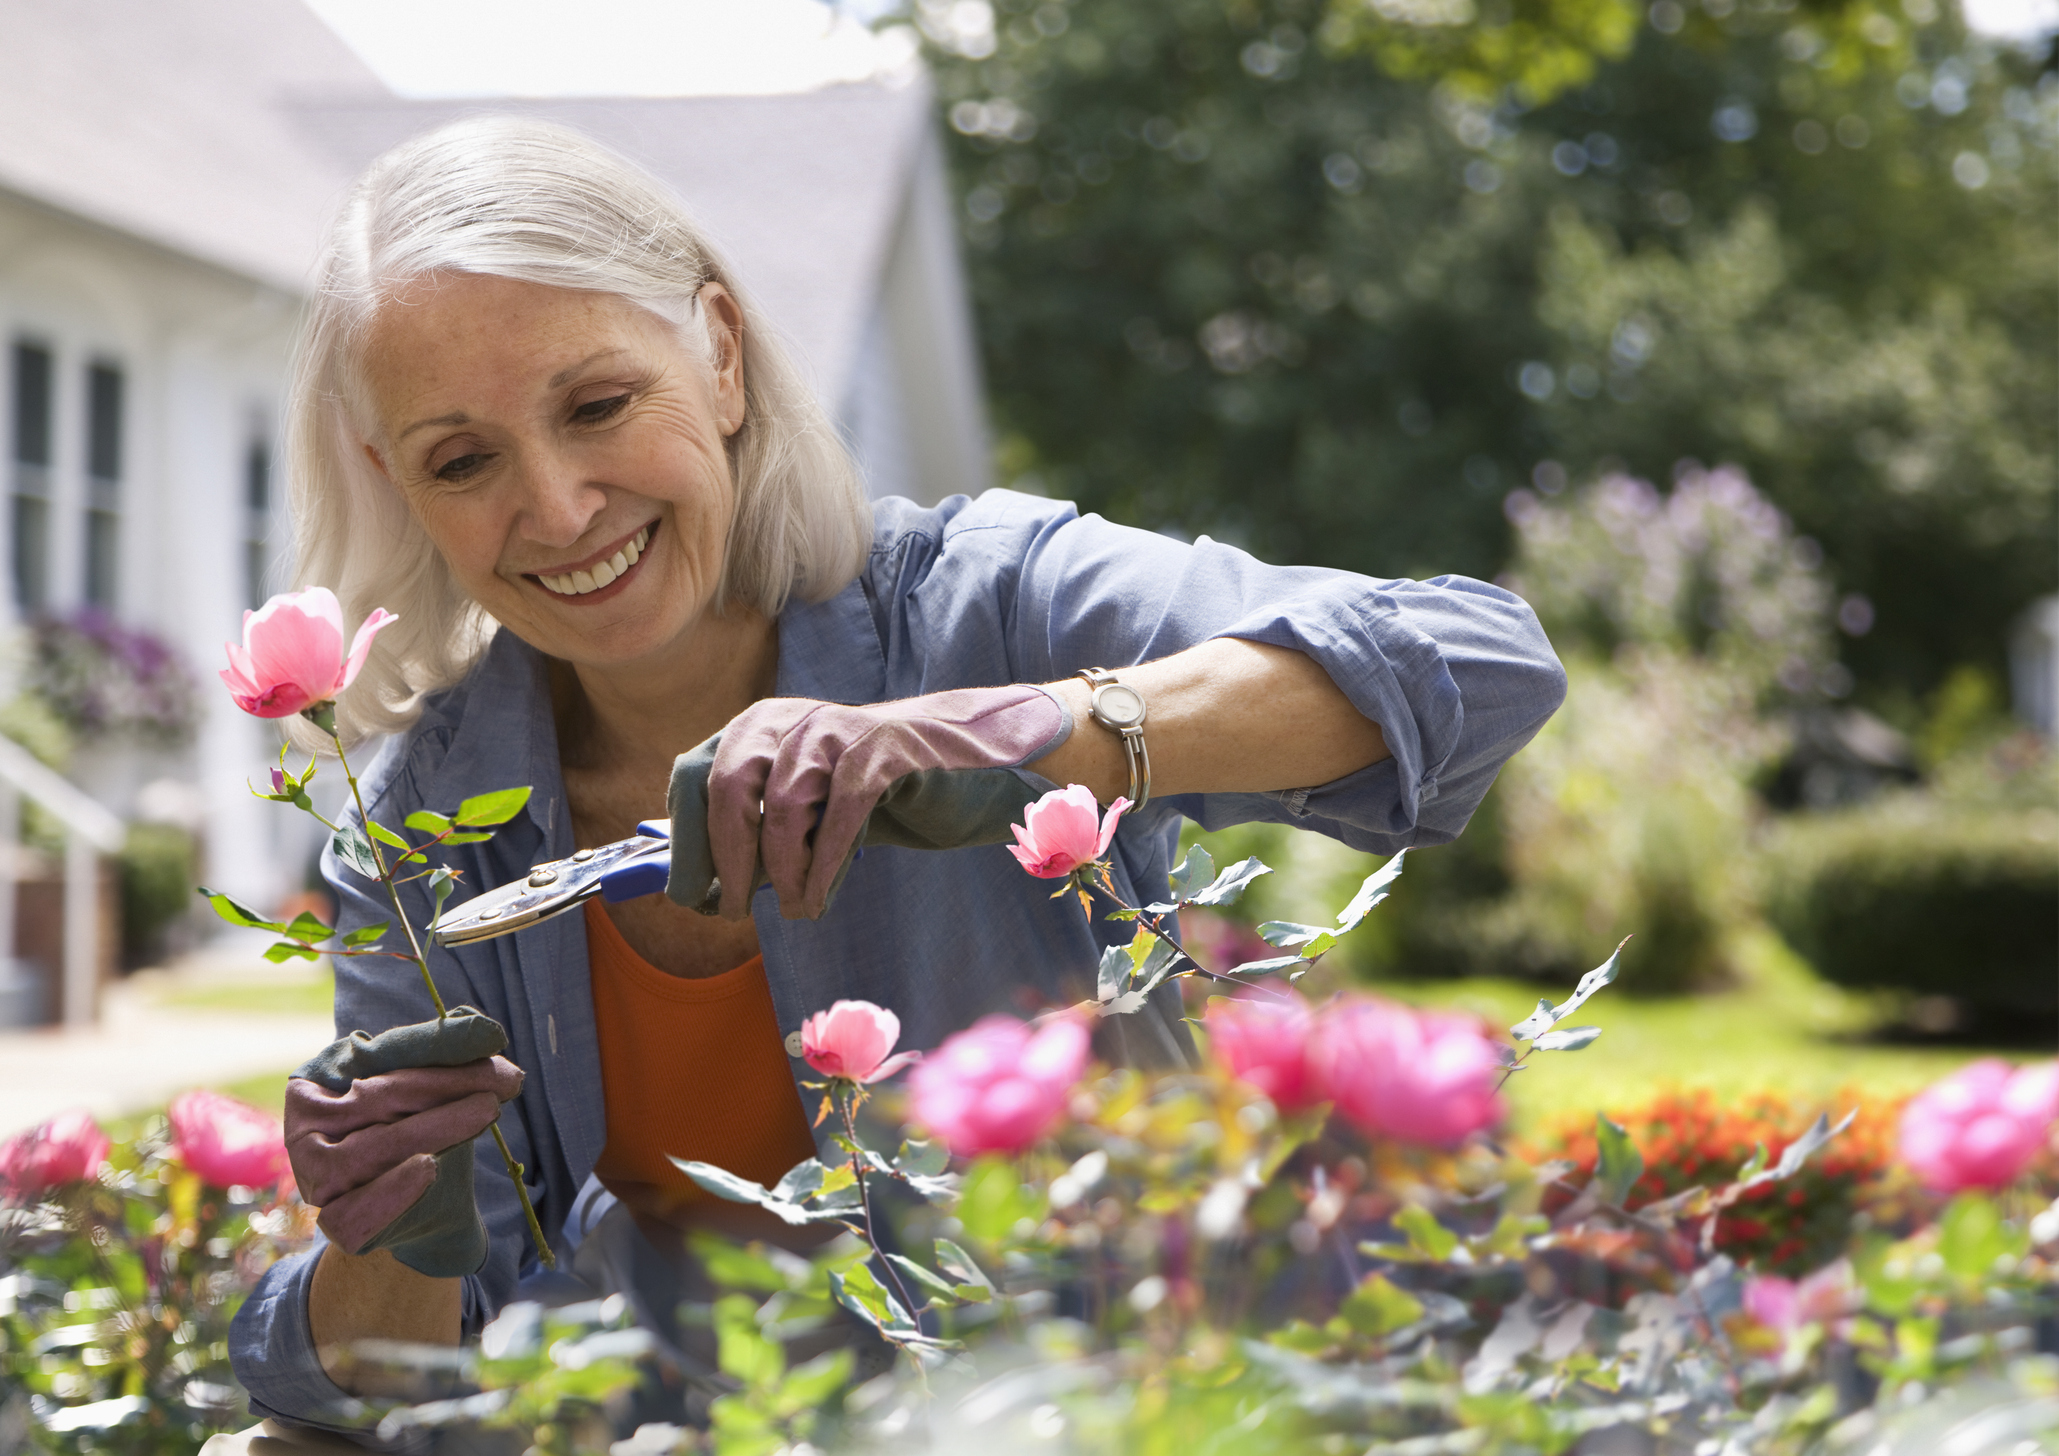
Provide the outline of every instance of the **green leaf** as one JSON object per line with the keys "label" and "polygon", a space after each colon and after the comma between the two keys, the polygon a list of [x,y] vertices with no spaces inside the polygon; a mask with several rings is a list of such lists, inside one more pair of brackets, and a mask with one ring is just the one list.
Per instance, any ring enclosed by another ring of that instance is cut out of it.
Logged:
{"label": "green leaf", "polygon": [[330,937],[334,932],[331,927],[309,912],[302,912],[287,927],[284,933],[297,939],[317,943]]}
{"label": "green leaf", "polygon": [[1429,1209],[1419,1204],[1409,1204],[1394,1216],[1392,1221],[1398,1229],[1407,1234],[1411,1248],[1430,1261],[1441,1262],[1449,1258],[1459,1245],[1458,1235],[1441,1225]]}
{"label": "green leaf", "polygon": [[441,842],[447,845],[457,845],[482,842],[493,838],[492,832],[468,832],[460,831],[445,836]]}
{"label": "green leaf", "polygon": [[390,927],[390,922],[381,922],[375,925],[361,926],[346,934],[344,938],[345,945],[351,947],[360,947],[375,943],[381,939]]}
{"label": "green leaf", "polygon": [[1172,941],[1141,931],[1128,949],[1136,968],[1133,988],[1138,992],[1147,993],[1156,988],[1170,972],[1181,956],[1180,948]]}
{"label": "green leaf", "polygon": [[461,804],[454,818],[458,825],[470,827],[491,826],[507,823],[522,811],[531,796],[531,788],[525,787],[500,790],[466,799]]}
{"label": "green leaf", "polygon": [[1375,1273],[1366,1277],[1339,1307],[1339,1314],[1355,1331],[1376,1338],[1415,1323],[1424,1316],[1425,1307],[1418,1299],[1393,1284],[1381,1274]]}
{"label": "green leaf", "polygon": [[1253,975],[1277,972],[1308,963],[1306,956],[1290,955],[1243,963],[1231,968],[1227,973],[1231,975]]}
{"label": "green leaf", "polygon": [[451,820],[443,815],[425,809],[414,811],[403,821],[406,827],[433,834],[439,834],[452,827]]}
{"label": "green leaf", "polygon": [[1249,886],[1259,877],[1273,871],[1255,857],[1251,857],[1226,869],[1206,888],[1192,898],[1192,904],[1208,907],[1226,906],[1235,903]]}
{"label": "green leaf", "polygon": [[919,1333],[918,1327],[912,1317],[875,1278],[863,1263],[852,1266],[843,1273],[831,1272],[829,1278],[833,1295],[841,1303],[885,1333],[900,1335]]}
{"label": "green leaf", "polygon": [[372,837],[388,845],[408,852],[413,847],[409,842],[396,833],[375,821],[368,821],[368,826]]}
{"label": "green leaf", "polygon": [[291,942],[279,942],[269,947],[265,953],[265,959],[277,965],[289,959],[319,960],[319,952],[309,947]]}
{"label": "green leaf", "polygon": [[1593,1043],[1602,1033],[1602,1028],[1594,1025],[1550,1030],[1537,1037],[1534,1044],[1539,1051],[1577,1051]]}
{"label": "green leaf", "polygon": [[934,1296],[953,1303],[958,1302],[955,1286],[943,1277],[925,1268],[914,1261],[897,1254],[888,1254],[888,1261],[916,1284]]}
{"label": "green leaf", "polygon": [[757,1323],[757,1302],[744,1295],[727,1295],[715,1301],[712,1313],[718,1344],[718,1365],[723,1372],[741,1381],[748,1387],[762,1387],[777,1384],[786,1372],[783,1346],[763,1333]]}
{"label": "green leaf", "polygon": [[1105,1003],[1115,998],[1121,991],[1135,968],[1127,946],[1112,946],[1104,949],[1100,959],[1097,977],[1097,1000]]}
{"label": "green leaf", "polygon": [[382,869],[370,842],[356,824],[345,822],[332,837],[332,847],[340,860],[361,875],[375,881],[381,878]]}
{"label": "green leaf", "polygon": [[1024,1188],[1012,1159],[989,1154],[976,1160],[967,1171],[956,1213],[967,1235],[982,1243],[995,1244],[1011,1236],[1018,1223],[1042,1217],[1042,1201]]}
{"label": "green leaf", "polygon": [[1257,926],[1257,932],[1268,944],[1285,949],[1292,949],[1308,945],[1319,939],[1330,937],[1330,928],[1283,921],[1267,921]]}
{"label": "green leaf", "polygon": [[700,1232],[692,1235],[692,1247],[696,1258],[710,1279],[719,1287],[772,1293],[788,1290],[793,1282],[776,1264],[755,1247],[740,1246],[721,1236]]}
{"label": "green leaf", "polygon": [[930,1176],[943,1173],[949,1167],[950,1157],[948,1146],[941,1141],[903,1140],[892,1165],[896,1171],[905,1175]]}
{"label": "green leaf", "polygon": [[1341,935],[1355,929],[1368,913],[1388,897],[1394,883],[1403,874],[1406,849],[1398,852],[1364,881],[1358,891],[1337,918],[1338,929],[1336,934]]}
{"label": "green leaf", "polygon": [[815,1410],[823,1405],[851,1379],[854,1354],[848,1347],[822,1354],[792,1370],[780,1387],[781,1398],[801,1410]]}
{"label": "green leaf", "polygon": [[958,1282],[960,1287],[971,1285],[993,1292],[994,1286],[974,1259],[959,1246],[948,1239],[937,1238],[933,1246],[938,1267]]}
{"label": "green leaf", "polygon": [[1971,1282],[1992,1277],[1998,1259],[2023,1252],[2025,1245],[2023,1231],[2007,1224],[1993,1201],[1977,1192],[1964,1192],[1953,1199],[1939,1222],[1937,1250],[1947,1269],[1957,1278]]}
{"label": "green leaf", "polygon": [[1511,1035],[1518,1040],[1527,1041],[1534,1040],[1552,1027],[1554,1020],[1552,1004],[1548,1000],[1540,999],[1534,1012],[1510,1028]]}
{"label": "green leaf", "polygon": [[1199,844],[1191,846],[1181,865],[1174,869],[1169,876],[1169,887],[1175,903],[1189,901],[1204,887],[1208,886],[1216,874],[1214,862],[1208,851]]}
{"label": "green leaf", "polygon": [[1607,1204],[1620,1208],[1645,1169],[1644,1159],[1623,1127],[1612,1122],[1604,1115],[1598,1115],[1596,1133],[1600,1160],[1593,1184],[1595,1192]]}
{"label": "green leaf", "polygon": [[268,919],[224,894],[212,891],[203,886],[198,889],[199,894],[206,898],[219,917],[231,924],[246,928],[260,929],[283,934],[288,930],[285,923]]}
{"label": "green leaf", "polygon": [[1554,1008],[1552,1015],[1554,1022],[1562,1021],[1604,987],[1618,978],[1621,953],[1631,937],[1626,936],[1606,961],[1583,976],[1569,999]]}

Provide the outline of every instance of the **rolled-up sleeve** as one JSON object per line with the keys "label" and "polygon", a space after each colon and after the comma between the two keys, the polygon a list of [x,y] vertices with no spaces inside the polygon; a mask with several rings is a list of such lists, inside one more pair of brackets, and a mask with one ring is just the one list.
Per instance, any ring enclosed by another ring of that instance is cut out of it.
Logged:
{"label": "rolled-up sleeve", "polygon": [[[1054,681],[1087,666],[1118,667],[1154,660],[1216,638],[1233,637],[1301,651],[1315,660],[1356,708],[1382,729],[1391,757],[1336,781],[1283,793],[1183,795],[1153,801],[1153,810],[1176,811],[1210,828],[1258,819],[1301,825],[1373,853],[1448,842],[1461,831],[1506,760],[1535,734],[1565,696],[1564,672],[1530,607],[1507,590],[1468,578],[1378,579],[1341,571],[1267,565],[1242,550],[1203,538],[1192,545],[1075,513],[1068,504],[991,491],[945,515],[930,556],[921,550],[912,621],[927,628],[928,650],[950,656],[939,629],[948,619],[974,622],[991,610],[1018,680]],[[1283,741],[1300,730],[1285,720],[1277,726]]]}

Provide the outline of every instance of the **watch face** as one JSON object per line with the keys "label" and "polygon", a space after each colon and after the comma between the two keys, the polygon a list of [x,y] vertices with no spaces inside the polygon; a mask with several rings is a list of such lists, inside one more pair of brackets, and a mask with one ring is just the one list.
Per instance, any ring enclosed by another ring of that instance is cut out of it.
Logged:
{"label": "watch face", "polygon": [[1106,726],[1117,729],[1135,726],[1142,723],[1145,717],[1145,704],[1140,694],[1130,687],[1120,684],[1112,684],[1099,688],[1093,696],[1093,715]]}

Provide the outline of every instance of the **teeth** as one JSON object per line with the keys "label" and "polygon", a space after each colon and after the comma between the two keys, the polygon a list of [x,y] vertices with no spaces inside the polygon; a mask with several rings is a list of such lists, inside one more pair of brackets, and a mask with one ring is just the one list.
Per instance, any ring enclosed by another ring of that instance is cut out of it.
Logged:
{"label": "teeth", "polygon": [[611,558],[591,568],[558,575],[539,574],[537,579],[549,590],[558,595],[583,595],[610,585],[639,560],[648,543],[650,529],[648,525]]}

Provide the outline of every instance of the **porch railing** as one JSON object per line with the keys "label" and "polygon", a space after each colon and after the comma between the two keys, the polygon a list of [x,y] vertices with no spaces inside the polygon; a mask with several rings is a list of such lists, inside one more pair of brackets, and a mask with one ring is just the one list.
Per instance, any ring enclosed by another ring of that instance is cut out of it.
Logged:
{"label": "porch railing", "polygon": [[25,795],[60,824],[64,832],[62,911],[62,999],[64,1024],[85,1025],[95,1020],[100,952],[97,855],[115,853],[124,845],[125,829],[119,818],[13,741],[0,736],[0,844],[8,851],[0,854],[0,958],[11,957],[15,943],[15,861],[12,849],[21,843],[21,798]]}

